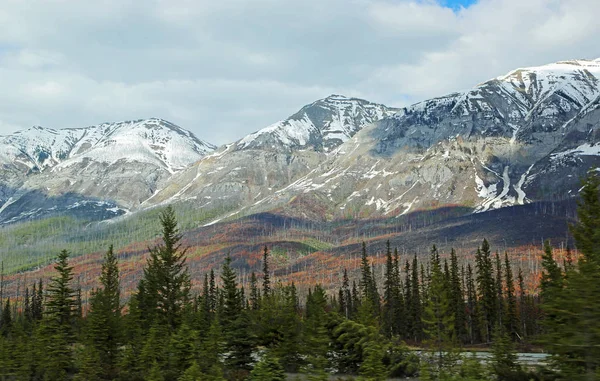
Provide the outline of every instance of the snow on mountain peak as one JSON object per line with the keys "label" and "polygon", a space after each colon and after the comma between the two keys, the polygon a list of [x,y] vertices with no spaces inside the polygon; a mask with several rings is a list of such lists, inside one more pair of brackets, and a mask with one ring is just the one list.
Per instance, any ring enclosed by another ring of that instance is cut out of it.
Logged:
{"label": "snow on mountain peak", "polygon": [[327,152],[346,141],[365,126],[383,118],[394,114],[397,110],[380,104],[376,104],[362,99],[352,98],[337,94],[332,94],[327,97],[316,101],[303,107],[296,113],[285,120],[280,121],[247,136],[237,142],[237,149],[269,148],[274,149],[299,149],[312,148],[318,151],[323,151]]}
{"label": "snow on mountain peak", "polygon": [[172,172],[182,168],[199,159],[207,153],[214,150],[214,146],[198,139],[191,133],[172,123],[158,118],[107,123],[81,128],[72,128],[56,130],[37,126],[0,138],[0,163],[19,163],[42,171],[46,168],[59,168],[86,160],[114,163],[119,160],[137,161],[155,164]]}

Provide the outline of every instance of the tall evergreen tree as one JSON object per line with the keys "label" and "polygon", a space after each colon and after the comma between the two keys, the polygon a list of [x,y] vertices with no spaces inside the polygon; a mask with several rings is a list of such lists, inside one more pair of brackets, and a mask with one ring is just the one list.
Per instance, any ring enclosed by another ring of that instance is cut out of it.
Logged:
{"label": "tall evergreen tree", "polygon": [[426,299],[422,317],[428,345],[432,351],[430,358],[430,372],[443,379],[442,375],[447,369],[451,369],[455,364],[457,359],[455,354],[452,350],[456,344],[454,322],[455,324],[454,308],[451,304],[451,294],[441,267],[439,255],[435,246],[432,247],[430,265],[431,272],[430,285],[427,299]]}
{"label": "tall evergreen tree", "polygon": [[465,305],[461,277],[459,271],[458,259],[455,251],[452,247],[450,255],[450,268],[449,281],[450,303],[453,309],[455,321],[454,325],[455,327],[455,333],[457,340],[464,340],[466,334],[465,311]]}
{"label": "tall evergreen tree", "polygon": [[185,261],[186,249],[182,249],[180,241],[182,237],[178,231],[175,213],[172,207],[168,206],[160,215],[160,220],[162,228],[162,243],[150,249],[150,257],[144,270],[143,280],[137,290],[141,300],[140,307],[147,321],[146,325],[151,326],[155,321],[168,326],[171,332],[175,331],[181,322],[184,310],[190,305],[190,278]]}
{"label": "tall evergreen tree", "polygon": [[493,275],[493,269],[490,249],[488,241],[484,239],[481,246],[477,251],[476,256],[477,275],[476,279],[477,283],[477,289],[480,301],[479,308],[479,318],[481,323],[482,337],[487,343],[491,341],[494,326],[497,320],[497,290],[495,281]]}
{"label": "tall evergreen tree", "polygon": [[410,313],[412,322],[412,339],[416,341],[421,340],[423,332],[421,320],[422,316],[422,307],[420,287],[419,280],[419,266],[416,254],[413,259],[412,268],[411,283],[412,281],[411,289],[412,293],[411,298],[411,309]]}
{"label": "tall evergreen tree", "polygon": [[73,268],[68,264],[69,252],[64,250],[59,253],[55,268],[57,275],[51,279],[48,286],[42,337],[44,349],[43,356],[44,376],[48,379],[56,380],[65,379],[73,364],[71,345],[74,339],[73,334],[73,315],[75,304],[75,292],[70,284],[73,278]]}
{"label": "tall evergreen tree", "polygon": [[498,251],[496,251],[495,256],[495,263],[496,275],[495,279],[496,283],[496,313],[497,317],[496,324],[500,327],[504,327],[504,314],[505,310],[504,299],[503,278],[502,271],[502,266],[500,258]]}
{"label": "tall evergreen tree", "polygon": [[252,362],[252,353],[254,344],[250,328],[250,324],[247,313],[243,309],[243,305],[242,296],[236,280],[237,276],[231,265],[231,258],[228,256],[225,260],[222,269],[221,276],[223,287],[223,312],[219,316],[222,324],[225,341],[225,347],[227,354],[226,365],[228,366],[228,370],[233,372],[249,370]]}
{"label": "tall evergreen tree", "polygon": [[109,380],[116,378],[118,372],[117,367],[119,346],[120,347],[122,343],[122,335],[120,291],[118,260],[111,245],[105,255],[100,277],[101,286],[93,294],[90,301],[90,310],[87,317],[88,325],[87,329],[88,345],[92,346],[96,352],[102,367],[102,377]]}
{"label": "tall evergreen tree", "polygon": [[545,314],[544,323],[546,330],[545,341],[555,360],[554,366],[559,369],[563,378],[573,380],[597,380],[600,373],[600,285],[598,281],[600,277],[600,180],[597,175],[590,175],[584,183],[578,203],[578,222],[570,227],[580,256],[575,269],[569,271],[573,273],[563,277],[561,272],[552,256],[551,249],[547,243],[542,263],[544,270],[541,283],[542,307]]}
{"label": "tall evergreen tree", "polygon": [[394,324],[396,320],[395,312],[397,303],[396,298],[395,288],[394,265],[392,253],[389,239],[386,245],[386,263],[385,268],[384,289],[383,322],[382,327],[384,336],[391,337],[394,332]]}
{"label": "tall evergreen tree", "polygon": [[480,335],[479,322],[479,307],[476,288],[473,274],[473,270],[470,264],[467,265],[466,282],[467,305],[466,313],[467,333],[469,338],[469,342],[472,344],[479,340]]}
{"label": "tall evergreen tree", "polygon": [[258,281],[256,276],[254,272],[253,271],[251,275],[250,288],[250,303],[252,310],[257,310],[259,309],[260,297],[261,299],[260,291],[258,287]]}
{"label": "tall evergreen tree", "polygon": [[519,336],[519,326],[517,304],[517,300],[515,292],[515,288],[512,270],[507,253],[505,251],[505,257],[504,261],[505,271],[504,270],[506,289],[506,301],[505,324],[506,330],[510,337],[514,339]]}
{"label": "tall evergreen tree", "polygon": [[269,261],[269,254],[268,249],[265,245],[263,253],[263,294],[265,297],[269,296],[269,295],[271,291],[270,270]]}

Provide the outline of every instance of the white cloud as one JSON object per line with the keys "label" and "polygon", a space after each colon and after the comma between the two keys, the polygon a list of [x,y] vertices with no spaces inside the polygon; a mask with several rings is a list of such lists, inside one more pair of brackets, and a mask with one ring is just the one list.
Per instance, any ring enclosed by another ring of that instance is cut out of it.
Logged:
{"label": "white cloud", "polygon": [[254,0],[210,0],[112,0],[100,2],[83,2],[75,0],[4,0],[0,12],[0,134],[37,124],[58,128],[81,126],[107,121],[157,116],[172,120],[206,140],[221,143],[233,140],[291,114],[303,105],[331,93],[343,93],[393,105],[404,104],[466,88],[515,68],[574,58],[597,58],[600,52],[596,39],[600,26],[593,18],[600,10],[598,0],[481,0],[471,7],[454,12],[430,0]]}

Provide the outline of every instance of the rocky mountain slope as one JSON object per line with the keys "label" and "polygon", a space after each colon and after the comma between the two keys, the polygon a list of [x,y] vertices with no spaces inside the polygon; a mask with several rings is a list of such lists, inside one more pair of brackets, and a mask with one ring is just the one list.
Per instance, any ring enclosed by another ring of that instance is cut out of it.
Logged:
{"label": "rocky mountain slope", "polygon": [[316,168],[340,145],[349,139],[362,129],[386,116],[394,115],[398,110],[356,98],[349,98],[339,95],[332,95],[305,106],[292,116],[247,136],[240,140],[222,147],[185,170],[174,175],[166,186],[142,204],[142,208],[171,202],[184,201],[193,203],[195,207],[227,211],[234,211],[250,207],[258,200],[287,186]]}
{"label": "rocky mountain slope", "polygon": [[198,139],[188,131],[161,119],[150,119],[115,123],[108,123],[84,128],[56,130],[42,127],[34,127],[0,139],[0,221],[9,222],[27,218],[51,215],[67,211],[71,213],[88,213],[90,218],[104,219],[121,214],[127,209],[134,208],[153,194],[156,189],[175,172],[198,160],[213,150],[214,146]]}
{"label": "rocky mountain slope", "polygon": [[476,86],[470,90],[418,103],[365,128],[329,154],[324,161],[305,175],[238,212],[244,215],[278,207],[287,214],[301,217],[333,219],[338,218],[359,218],[405,214],[419,208],[433,208],[445,205],[464,205],[478,212],[540,200],[564,198],[577,193],[580,178],[592,167],[600,167],[598,139],[600,80],[600,61],[578,60],[516,70]]}

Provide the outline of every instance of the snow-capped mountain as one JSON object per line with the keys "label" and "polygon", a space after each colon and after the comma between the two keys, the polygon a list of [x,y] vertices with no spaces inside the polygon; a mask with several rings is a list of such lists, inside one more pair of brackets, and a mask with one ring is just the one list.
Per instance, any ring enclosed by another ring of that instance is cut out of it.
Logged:
{"label": "snow-capped mountain", "polygon": [[215,221],[275,209],[285,214],[316,219],[354,218],[401,215],[422,208],[434,208],[446,205],[460,205],[478,212],[535,201],[567,198],[578,192],[580,178],[591,168],[600,168],[600,60],[572,60],[536,67],[518,69],[475,86],[469,90],[421,102],[406,108],[395,109],[363,100],[333,95],[305,106],[290,117],[217,149],[176,126],[158,119],[102,125],[83,129],[51,130],[37,127],[0,139],[0,202],[0,222],[14,220],[28,213],[35,216],[58,205],[62,208],[94,202],[96,210],[112,211],[116,214],[174,202],[183,202],[216,215]]}
{"label": "snow-capped mountain", "polygon": [[[191,133],[167,121],[154,119],[109,123],[83,128],[57,130],[40,127],[35,127],[0,138],[0,193],[0,221],[12,220],[22,214],[33,215],[44,214],[49,209],[57,213],[75,203],[93,203],[121,213],[125,209],[133,208],[146,199],[173,173],[184,168],[213,150],[214,146],[198,139]],[[70,205],[64,202],[65,195],[69,195]]]}
{"label": "snow-capped mountain", "polygon": [[600,113],[597,106],[600,94],[600,61],[576,60],[536,67],[519,69],[476,86],[470,90],[418,103],[363,129],[328,155],[319,165],[289,184],[264,197],[258,197],[254,203],[236,212],[246,214],[279,207],[290,214],[313,218],[339,218],[405,214],[418,208],[428,208],[446,205],[464,205],[478,212],[534,201],[568,197],[577,192],[580,178],[591,167],[600,167],[597,130]]}
{"label": "snow-capped mountain", "polygon": [[305,106],[293,115],[245,137],[236,143],[236,149],[294,150],[310,148],[317,151],[328,152],[349,139],[358,131],[368,125],[385,117],[392,115],[399,110],[356,98],[350,98],[340,95],[331,95],[326,98],[318,100]]}
{"label": "snow-capped mountain", "polygon": [[205,209],[232,210],[251,207],[257,200],[292,183],[315,168],[338,146],[349,139],[362,129],[385,116],[391,116],[398,110],[364,100],[336,95],[332,95],[303,107],[292,116],[225,146],[204,158],[189,168],[173,176],[168,185],[141,205],[148,206],[170,202],[188,200]]}
{"label": "snow-capped mountain", "polygon": [[37,126],[0,138],[0,164],[22,164],[33,170],[42,171],[56,166],[65,167],[86,159],[110,164],[122,159],[150,163],[163,167],[171,172],[182,168],[195,161],[208,152],[214,150],[214,146],[198,139],[191,133],[165,120],[153,119],[108,123],[82,128],[56,130]]}

